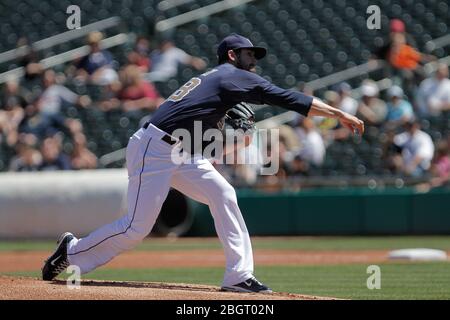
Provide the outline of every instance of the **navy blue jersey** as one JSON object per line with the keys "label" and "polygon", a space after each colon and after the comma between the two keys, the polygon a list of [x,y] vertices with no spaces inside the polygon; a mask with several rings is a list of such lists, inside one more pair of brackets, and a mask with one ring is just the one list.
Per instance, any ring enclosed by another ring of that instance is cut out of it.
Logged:
{"label": "navy blue jersey", "polygon": [[296,91],[279,88],[257,74],[237,68],[231,64],[225,63],[199,76],[193,78],[170,96],[154,113],[150,122],[170,134],[177,129],[186,129],[193,134],[194,121],[202,121],[202,129],[217,128],[217,123],[224,117],[226,112],[240,101],[256,104],[267,104],[281,107],[298,112],[307,117],[313,98]]}

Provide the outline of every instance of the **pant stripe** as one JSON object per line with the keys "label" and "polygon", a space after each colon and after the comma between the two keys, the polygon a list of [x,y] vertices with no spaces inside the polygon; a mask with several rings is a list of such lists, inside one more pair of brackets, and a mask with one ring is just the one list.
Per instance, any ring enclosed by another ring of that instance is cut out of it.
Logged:
{"label": "pant stripe", "polygon": [[141,184],[141,180],[142,174],[144,170],[145,158],[149,145],[152,139],[151,137],[148,142],[143,156],[142,163],[142,167],[139,176],[139,182],[137,194],[133,212],[133,215],[131,220],[130,223],[125,230],[125,231],[115,234],[112,235],[108,237],[96,244],[84,250],[79,251],[79,252],[68,254],[70,256],[86,252],[94,248],[102,243],[107,240],[113,237],[126,233],[130,228],[134,220],[135,215],[139,197],[140,193]]}

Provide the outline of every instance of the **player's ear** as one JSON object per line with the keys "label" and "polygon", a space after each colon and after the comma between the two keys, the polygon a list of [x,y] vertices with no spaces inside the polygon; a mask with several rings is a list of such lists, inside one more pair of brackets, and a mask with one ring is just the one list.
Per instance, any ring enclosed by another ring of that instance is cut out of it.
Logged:
{"label": "player's ear", "polygon": [[237,60],[237,55],[235,51],[233,50],[228,50],[227,55],[228,55],[228,59],[233,62],[236,62]]}

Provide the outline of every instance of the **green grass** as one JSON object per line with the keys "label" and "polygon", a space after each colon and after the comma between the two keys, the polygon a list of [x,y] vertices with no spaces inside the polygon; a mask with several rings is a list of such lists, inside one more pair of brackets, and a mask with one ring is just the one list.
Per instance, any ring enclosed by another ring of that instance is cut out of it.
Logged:
{"label": "green grass", "polygon": [[[446,250],[450,250],[450,236],[403,236],[381,237],[298,237],[284,238],[286,237],[252,238],[252,242],[255,249],[292,250],[380,250],[387,249],[385,250],[408,248],[417,248],[422,247]],[[149,238],[135,249],[145,251],[149,250],[156,251],[181,250],[204,249],[220,249],[221,245],[217,238],[182,238],[171,240],[164,238]],[[0,251],[20,251],[53,250],[55,246],[55,241],[0,241]]]}
{"label": "green grass", "polygon": [[[390,263],[380,264],[381,272],[381,289],[368,290],[366,286],[367,278],[371,275],[366,273],[367,265],[356,264],[352,265],[292,266],[257,266],[256,274],[259,279],[272,287],[275,291],[353,299],[450,299],[450,269],[448,263],[443,262],[435,263]],[[138,281],[184,283],[220,285],[224,268],[175,268],[151,269],[124,269],[110,270],[101,268],[84,276],[85,279],[93,279],[126,281]],[[39,276],[38,272],[10,273],[8,275]]]}

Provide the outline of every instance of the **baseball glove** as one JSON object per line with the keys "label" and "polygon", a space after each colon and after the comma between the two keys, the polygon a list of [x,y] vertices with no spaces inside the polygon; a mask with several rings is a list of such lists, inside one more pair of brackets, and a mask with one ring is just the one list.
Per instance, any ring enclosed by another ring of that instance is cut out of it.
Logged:
{"label": "baseball glove", "polygon": [[250,105],[244,102],[241,102],[235,106],[227,112],[224,119],[226,127],[230,127],[236,130],[241,128],[245,132],[250,130],[251,131],[255,129],[255,114]]}

